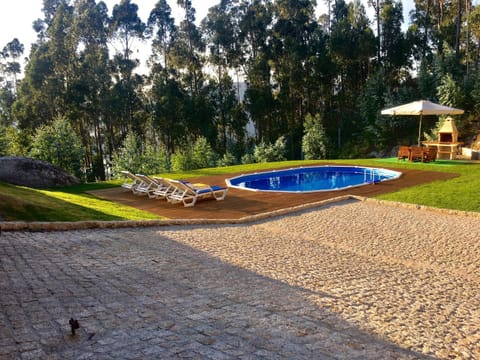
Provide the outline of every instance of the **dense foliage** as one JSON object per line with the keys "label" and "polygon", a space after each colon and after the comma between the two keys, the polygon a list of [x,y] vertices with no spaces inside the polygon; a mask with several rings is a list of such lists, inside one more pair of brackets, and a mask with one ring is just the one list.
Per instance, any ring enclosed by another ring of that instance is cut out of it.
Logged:
{"label": "dense foliage", "polygon": [[[123,157],[131,144],[130,133],[139,144],[138,162],[152,172],[157,155],[160,168],[186,169],[216,164],[302,158],[304,152],[313,157],[342,158],[384,153],[400,143],[415,143],[417,120],[406,118],[387,118],[380,116],[380,108],[423,98],[466,109],[466,114],[457,125],[466,143],[477,133],[480,108],[480,8],[469,0],[448,2],[415,1],[408,28],[404,27],[402,2],[393,0],[367,1],[374,11],[374,19],[368,19],[366,8],[359,0],[328,2],[328,13],[315,18],[316,0],[219,0],[204,19],[197,21],[191,0],[177,0],[184,17],[175,22],[167,0],[158,0],[145,23],[138,16],[138,5],[129,0],[119,0],[110,13],[105,4],[94,0],[43,0],[43,18],[33,22],[38,36],[28,56],[22,79],[20,62],[25,47],[15,38],[0,51],[0,153],[10,155],[41,154],[32,150],[33,136],[56,118],[66,119],[82,143],[84,178],[104,179],[112,162],[114,171],[129,164]],[[135,51],[141,40],[150,44],[152,52],[146,75],[139,74],[140,62]],[[425,130],[435,129],[435,120],[426,120]],[[315,124],[306,121],[308,114],[315,114]],[[315,137],[315,128],[324,133]]]}
{"label": "dense foliage", "polygon": [[304,129],[304,135],[302,141],[302,149],[303,155],[306,160],[320,159],[324,159],[326,155],[325,132],[323,126],[322,121],[318,113],[314,116],[308,113],[305,119]]}
{"label": "dense foliage", "polygon": [[50,124],[43,125],[36,129],[33,139],[29,155],[34,158],[50,163],[78,177],[82,178],[82,160],[84,155],[84,151],[80,140],[72,128],[68,120],[63,117],[58,117]]}

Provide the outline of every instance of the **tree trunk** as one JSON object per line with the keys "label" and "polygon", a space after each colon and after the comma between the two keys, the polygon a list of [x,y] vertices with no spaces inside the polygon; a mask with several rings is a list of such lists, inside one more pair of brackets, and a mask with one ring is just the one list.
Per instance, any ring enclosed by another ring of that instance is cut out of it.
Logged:
{"label": "tree trunk", "polygon": [[460,55],[459,51],[460,47],[460,40],[462,24],[463,9],[462,4],[463,6],[463,2],[462,0],[458,0],[458,9],[456,25],[455,49],[455,51],[457,59]]}

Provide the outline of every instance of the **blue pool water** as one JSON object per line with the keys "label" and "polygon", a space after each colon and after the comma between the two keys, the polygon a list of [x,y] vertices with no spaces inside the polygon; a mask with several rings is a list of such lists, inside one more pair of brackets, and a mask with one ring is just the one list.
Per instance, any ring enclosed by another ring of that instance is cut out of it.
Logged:
{"label": "blue pool water", "polygon": [[243,175],[225,180],[228,186],[247,190],[258,191],[299,192],[332,191],[338,190],[390,180],[396,179],[401,176],[400,172],[385,169],[353,166],[314,166],[310,167],[303,167]]}

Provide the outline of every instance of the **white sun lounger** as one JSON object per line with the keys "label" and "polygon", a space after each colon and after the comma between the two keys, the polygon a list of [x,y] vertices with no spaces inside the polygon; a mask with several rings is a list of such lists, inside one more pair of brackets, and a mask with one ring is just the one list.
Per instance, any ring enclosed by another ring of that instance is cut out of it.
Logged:
{"label": "white sun lounger", "polygon": [[171,193],[167,195],[167,200],[172,203],[183,203],[185,207],[191,207],[195,205],[198,199],[212,198],[212,197],[219,201],[225,199],[228,189],[224,187],[204,185],[200,186],[196,185],[196,186],[188,182],[168,179],[165,179],[168,183],[172,185],[174,189]]}
{"label": "white sun lounger", "polygon": [[153,177],[152,180],[157,184],[155,189],[153,190],[152,194],[153,194],[155,198],[164,199],[166,199],[169,194],[173,192],[175,188],[166,180],[168,179],[157,177]]}
{"label": "white sun lounger", "polygon": [[123,183],[122,183],[121,187],[127,190],[129,190],[133,192],[137,187],[141,185],[142,181],[136,176],[130,172],[128,171],[121,171],[121,174],[123,174],[125,178]]}
{"label": "white sun lounger", "polygon": [[141,184],[134,189],[133,193],[137,195],[146,195],[150,198],[156,198],[155,190],[157,189],[159,185],[157,181],[147,175],[141,174],[136,174],[135,176],[139,178],[141,180]]}

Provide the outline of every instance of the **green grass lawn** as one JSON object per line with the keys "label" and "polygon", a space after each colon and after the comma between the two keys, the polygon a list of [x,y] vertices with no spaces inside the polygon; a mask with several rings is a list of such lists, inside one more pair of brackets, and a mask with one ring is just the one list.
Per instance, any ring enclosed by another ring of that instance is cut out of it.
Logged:
{"label": "green grass lawn", "polygon": [[[86,193],[86,191],[111,187],[120,185],[121,180],[107,182],[87,184],[56,189],[40,190],[0,183],[0,216],[6,221],[72,221],[95,220],[138,220],[161,219],[156,215],[112,202],[100,199]],[[363,160],[341,160],[321,161],[321,163],[331,163],[395,168],[414,169],[457,173],[461,176],[452,179],[439,181],[403,189],[397,192],[381,195],[379,199],[390,200],[442,208],[480,212],[480,164],[457,161],[439,161],[425,164],[404,162],[393,159],[367,159]],[[289,161],[272,163],[242,165],[219,168],[203,169],[182,173],[157,174],[161,176],[175,178],[189,178],[202,176],[226,174],[293,166],[304,165],[319,163],[319,161]]]}
{"label": "green grass lawn", "polygon": [[430,163],[414,163],[398,161],[397,159],[377,159],[368,161],[361,161],[362,165],[382,166],[389,167],[403,168],[447,172],[458,174],[461,176],[448,180],[441,180],[417,186],[405,188],[396,192],[381,195],[376,198],[381,199],[395,201],[447,209],[480,212],[480,163],[443,160]]}

